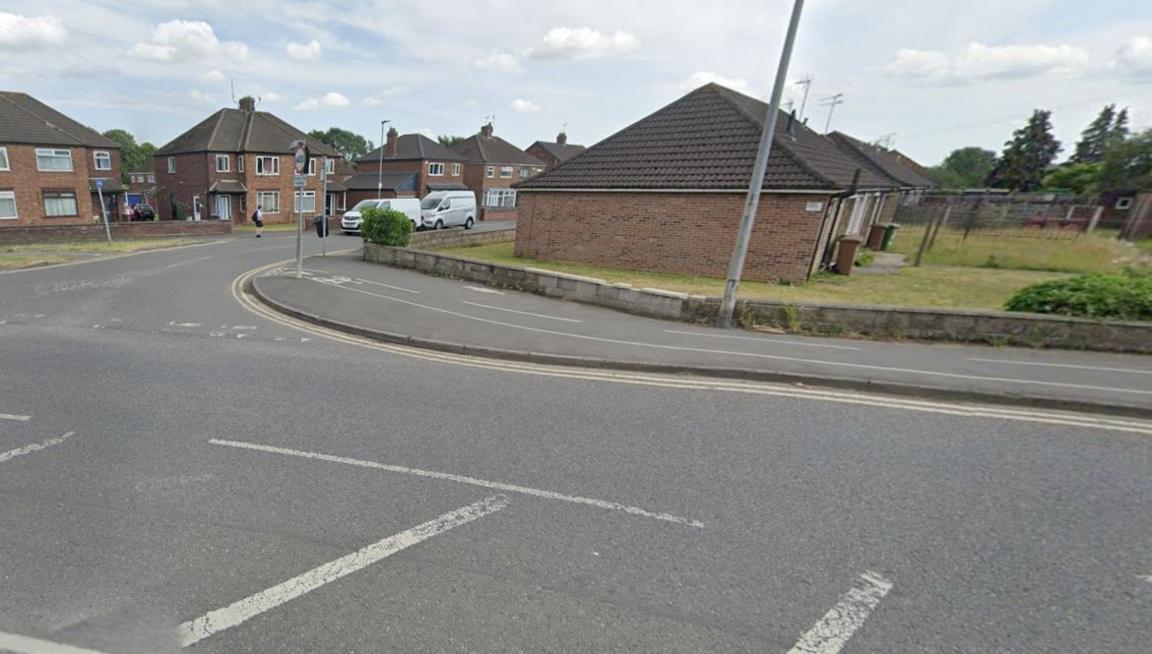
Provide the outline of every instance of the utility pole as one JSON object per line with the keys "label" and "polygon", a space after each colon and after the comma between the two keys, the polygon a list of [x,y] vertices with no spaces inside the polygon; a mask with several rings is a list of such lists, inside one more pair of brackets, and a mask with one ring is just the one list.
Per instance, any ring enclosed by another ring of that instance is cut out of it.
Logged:
{"label": "utility pole", "polygon": [[96,180],[98,196],[101,207],[104,225],[105,227],[107,240],[110,245],[112,242],[112,238],[111,236],[107,213],[107,206],[104,200],[103,192],[104,181],[103,177]]}
{"label": "utility pole", "polygon": [[796,82],[795,85],[804,87],[801,104],[797,120],[802,122],[810,88],[813,81],[810,75],[806,75],[804,78]]}
{"label": "utility pole", "polygon": [[388,120],[381,120],[381,135],[378,162],[379,167],[378,174],[377,199],[382,198],[382,181],[383,165],[382,167],[385,145],[385,125],[391,121]]}
{"label": "utility pole", "polygon": [[742,273],[772,145],[782,94],[805,0],[795,0],[780,58],[767,113],[765,117],[758,151],[752,174],[748,193],[728,272],[725,290],[718,318],[718,326],[727,328],[731,326],[736,302],[736,294]]}
{"label": "utility pole", "polygon": [[845,102],[843,99],[844,93],[839,93],[827,98],[822,99],[820,103],[821,105],[829,107],[829,112],[826,123],[825,134],[829,133],[834,110],[836,106]]}
{"label": "utility pole", "polygon": [[323,223],[321,226],[321,242],[322,256],[326,256],[326,238],[328,234],[329,225],[327,189],[328,175],[328,157],[326,154],[323,159],[322,176],[321,219]]}

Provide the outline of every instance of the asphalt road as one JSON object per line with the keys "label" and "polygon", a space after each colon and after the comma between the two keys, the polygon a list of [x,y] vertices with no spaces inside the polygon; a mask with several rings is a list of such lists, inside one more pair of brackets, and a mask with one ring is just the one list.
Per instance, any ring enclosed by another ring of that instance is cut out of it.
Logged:
{"label": "asphalt road", "polygon": [[1136,421],[925,402],[809,392],[780,386],[479,361],[327,335],[259,311],[232,283],[244,271],[291,256],[293,238],[276,235],[0,276],[0,650],[134,652],[246,652],[509,651],[960,652],[1147,652],[1152,631],[1152,427]]}

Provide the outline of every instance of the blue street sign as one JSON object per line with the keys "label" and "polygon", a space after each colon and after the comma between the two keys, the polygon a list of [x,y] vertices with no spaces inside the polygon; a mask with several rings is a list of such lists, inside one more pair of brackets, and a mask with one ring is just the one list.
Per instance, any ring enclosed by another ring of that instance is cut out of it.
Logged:
{"label": "blue street sign", "polygon": [[97,179],[96,181],[96,185],[98,189],[102,189],[104,186],[104,180],[102,179]]}

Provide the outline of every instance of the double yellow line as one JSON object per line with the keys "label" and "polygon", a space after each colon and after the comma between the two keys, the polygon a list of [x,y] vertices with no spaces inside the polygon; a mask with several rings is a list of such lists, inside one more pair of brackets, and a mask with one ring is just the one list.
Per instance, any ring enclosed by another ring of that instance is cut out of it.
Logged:
{"label": "double yellow line", "polygon": [[269,321],[342,343],[431,362],[519,374],[677,389],[749,394],[967,417],[978,417],[1152,435],[1152,422],[1080,413],[1035,410],[962,403],[953,403],[862,393],[837,389],[825,390],[774,383],[588,369],[488,359],[386,343],[324,327],[274,311],[245,291],[245,286],[249,280],[271,269],[284,266],[286,262],[277,262],[243,273],[232,282],[232,295],[244,308]]}

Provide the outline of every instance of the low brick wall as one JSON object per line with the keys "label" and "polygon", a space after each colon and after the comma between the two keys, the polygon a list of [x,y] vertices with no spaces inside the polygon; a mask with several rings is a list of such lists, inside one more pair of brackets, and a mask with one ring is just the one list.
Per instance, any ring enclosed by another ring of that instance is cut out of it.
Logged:
{"label": "low brick wall", "polygon": [[[232,233],[232,224],[227,221],[158,221],[156,222],[118,222],[110,224],[113,239],[133,239],[183,236],[192,237],[228,235]],[[103,223],[79,225],[36,225],[0,227],[0,243],[27,243],[92,240],[102,240],[107,237]]]}
{"label": "low brick wall", "polygon": [[458,229],[418,232],[412,234],[410,246],[419,249],[431,249],[472,245],[484,245],[494,243],[514,241],[516,236],[516,224],[509,224],[508,226],[493,230],[477,231]]}
{"label": "low brick wall", "polygon": [[[862,335],[877,338],[959,342],[1152,354],[1152,323],[1099,321],[1034,314],[856,305],[794,304],[765,301],[739,301],[736,318],[747,327],[774,327],[792,332],[836,336]],[[363,260],[417,271],[617,309],[630,313],[672,320],[701,323],[714,322],[718,314],[720,299],[652,289],[635,289],[625,284],[610,284],[602,280],[525,267],[506,266],[424,251],[364,244]]]}
{"label": "low brick wall", "polygon": [[505,208],[481,207],[480,220],[485,222],[508,221],[516,221],[518,217],[517,207]]}

